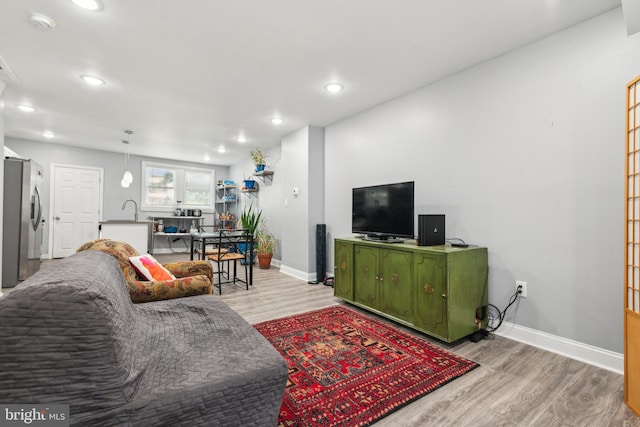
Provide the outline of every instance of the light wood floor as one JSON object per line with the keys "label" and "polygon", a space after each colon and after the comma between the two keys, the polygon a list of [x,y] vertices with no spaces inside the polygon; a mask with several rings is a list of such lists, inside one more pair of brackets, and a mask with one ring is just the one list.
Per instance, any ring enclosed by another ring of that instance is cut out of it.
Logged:
{"label": "light wood floor", "polygon": [[[545,426],[640,426],[640,419],[623,404],[623,377],[617,374],[501,337],[476,343],[465,341],[449,345],[396,324],[398,328],[423,337],[441,347],[479,363],[480,367],[375,423],[376,427],[443,426]],[[279,272],[276,267],[266,270],[254,269],[254,285],[248,292],[242,287],[224,284],[221,299],[252,324],[263,321],[342,303],[333,296],[333,289],[322,284],[312,285]],[[161,262],[187,260],[187,255],[154,255]]]}

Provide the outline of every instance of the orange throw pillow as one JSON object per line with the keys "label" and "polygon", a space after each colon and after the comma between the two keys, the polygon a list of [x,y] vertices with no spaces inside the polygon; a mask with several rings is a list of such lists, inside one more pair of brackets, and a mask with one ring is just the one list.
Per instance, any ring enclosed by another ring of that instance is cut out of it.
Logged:
{"label": "orange throw pillow", "polygon": [[131,264],[138,273],[150,281],[157,281],[174,280],[177,278],[164,267],[156,261],[153,256],[148,254],[144,255],[129,258]]}

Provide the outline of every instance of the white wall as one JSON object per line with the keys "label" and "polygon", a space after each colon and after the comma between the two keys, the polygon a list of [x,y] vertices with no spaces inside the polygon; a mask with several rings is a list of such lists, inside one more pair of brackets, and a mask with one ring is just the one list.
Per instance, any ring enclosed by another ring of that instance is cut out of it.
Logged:
{"label": "white wall", "polygon": [[[307,161],[308,169],[308,186],[307,190],[309,194],[308,203],[308,239],[310,243],[309,247],[308,260],[309,266],[308,271],[316,273],[316,237],[317,225],[324,223],[324,128],[309,126],[308,157]],[[322,272],[322,277],[325,278],[326,272]]]}
{"label": "white wall", "polygon": [[[308,169],[309,149],[309,127],[305,127],[283,138],[281,144],[283,164],[282,171],[283,191],[281,203],[283,207],[281,210],[285,225],[282,231],[282,271],[297,277],[306,278],[310,268],[309,260],[312,243],[308,238],[309,220],[309,207],[308,203],[309,193]],[[294,187],[300,188],[300,194],[294,198],[293,191]]]}
{"label": "white wall", "polygon": [[[254,207],[262,210],[262,217],[265,221],[266,227],[274,236],[278,241],[278,245],[273,255],[272,263],[276,265],[280,263],[281,258],[282,226],[283,228],[281,211],[282,207],[281,201],[282,197],[281,150],[279,146],[267,150],[263,150],[266,156],[266,170],[274,171],[274,175],[271,179],[267,178],[254,178],[257,182],[259,189],[258,193],[241,194],[239,199],[238,212],[238,216],[244,208],[252,204]],[[233,180],[241,186],[244,179],[252,176],[255,170],[255,166],[251,161],[249,155],[251,148],[247,148],[247,160],[231,167],[229,172],[230,174],[229,178]]]}
{"label": "white wall", "polygon": [[306,280],[316,280],[315,263],[315,236],[316,224],[324,222],[324,129],[313,126],[307,126],[283,138],[281,142],[282,158],[282,177],[283,187],[281,212],[283,220],[282,237],[282,262],[281,271],[293,276]]}
{"label": "white wall", "polygon": [[[504,308],[517,280],[528,281],[528,298],[513,309],[508,320],[527,327],[616,352],[622,352],[624,147],[625,135],[625,85],[640,72],[640,35],[627,37],[621,9],[617,9],[548,38],[469,69],[410,94],[325,128],[325,217],[330,237],[350,236],[351,187],[411,180],[416,181],[416,213],[446,213],[446,237],[457,237],[489,248],[490,275],[489,280],[490,303]],[[331,239],[329,261],[334,256]]]}
{"label": "white wall", "polygon": [[[42,253],[46,257],[50,256],[48,237],[51,218],[49,213],[50,199],[50,167],[51,163],[104,168],[104,202],[102,220],[121,219],[133,219],[133,207],[130,205],[123,211],[121,206],[126,199],[134,199],[141,206],[141,179],[142,161],[153,161],[163,163],[173,163],[181,165],[215,169],[216,178],[229,176],[229,167],[221,166],[164,160],[155,158],[130,155],[128,165],[134,177],[134,183],[128,188],[122,188],[120,183],[124,169],[124,154],[107,152],[21,139],[7,138],[5,144],[21,156],[32,159],[44,167],[44,177],[42,186],[44,190],[42,195],[43,215],[45,222]],[[172,248],[179,252],[186,251],[187,245],[181,241],[169,243],[168,239],[158,241],[155,247],[158,253],[170,251]],[[172,213],[162,212],[139,211],[139,220],[146,220],[150,215],[161,214],[165,215]],[[213,214],[205,214],[205,224],[213,224]]]}

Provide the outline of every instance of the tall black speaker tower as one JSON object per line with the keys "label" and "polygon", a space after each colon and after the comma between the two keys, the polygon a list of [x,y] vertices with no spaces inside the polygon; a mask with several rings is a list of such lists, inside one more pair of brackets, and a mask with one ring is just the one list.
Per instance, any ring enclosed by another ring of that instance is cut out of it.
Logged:
{"label": "tall black speaker tower", "polygon": [[316,233],[316,280],[319,282],[323,282],[325,278],[326,272],[326,224],[317,224]]}

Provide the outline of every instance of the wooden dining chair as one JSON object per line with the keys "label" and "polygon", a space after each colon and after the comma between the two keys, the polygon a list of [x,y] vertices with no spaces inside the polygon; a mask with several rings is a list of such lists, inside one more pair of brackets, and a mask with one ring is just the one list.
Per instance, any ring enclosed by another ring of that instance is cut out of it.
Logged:
{"label": "wooden dining chair", "polygon": [[[248,269],[251,261],[246,253],[253,244],[253,236],[245,229],[222,229],[218,231],[218,237],[215,241],[215,245],[212,254],[208,254],[207,258],[211,261],[216,264],[217,285],[220,295],[222,292],[222,284],[229,283],[244,283],[247,291],[249,288],[249,274]],[[237,276],[237,261],[246,261],[240,263],[244,265],[245,274],[244,281]],[[233,266],[231,269],[231,262],[233,262]]]}

